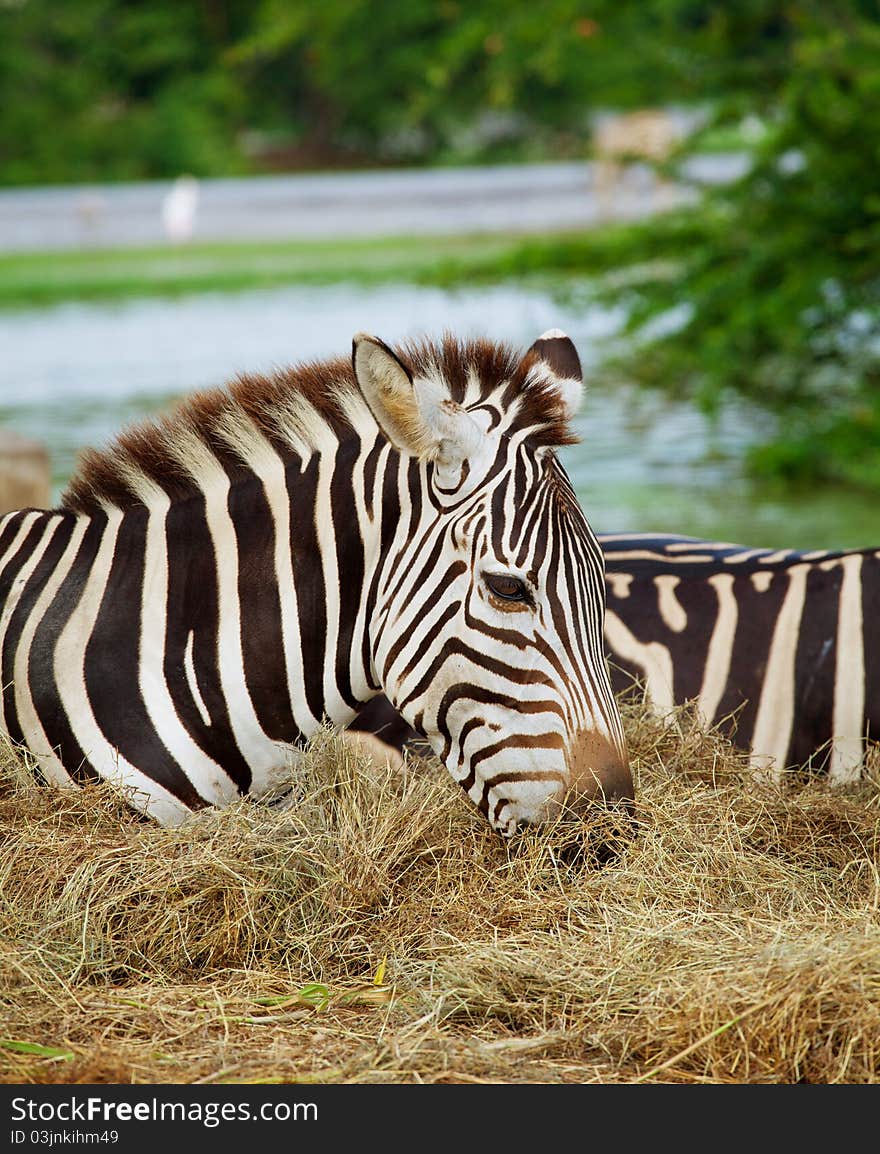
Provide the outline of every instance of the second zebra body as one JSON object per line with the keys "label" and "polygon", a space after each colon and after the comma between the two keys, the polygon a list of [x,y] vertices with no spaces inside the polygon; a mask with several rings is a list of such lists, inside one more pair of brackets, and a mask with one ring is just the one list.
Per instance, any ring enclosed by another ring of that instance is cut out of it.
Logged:
{"label": "second zebra body", "polygon": [[615,688],[620,694],[638,683],[653,709],[660,713],[691,700],[705,724],[717,726],[750,755],[755,768],[776,776],[789,767],[811,766],[839,784],[860,777],[868,740],[880,741],[880,549],[836,551],[753,548],[680,536],[626,533],[598,535],[606,560],[607,613],[604,636]]}

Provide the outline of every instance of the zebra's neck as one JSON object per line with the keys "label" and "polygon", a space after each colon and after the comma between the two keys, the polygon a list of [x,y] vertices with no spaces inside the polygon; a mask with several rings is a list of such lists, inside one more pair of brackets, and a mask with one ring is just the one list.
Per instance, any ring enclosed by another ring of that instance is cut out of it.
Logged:
{"label": "zebra's neck", "polygon": [[202,496],[180,503],[151,506],[145,540],[156,544],[145,565],[145,605],[148,582],[157,586],[149,604],[166,607],[164,621],[156,624],[175,648],[174,665],[182,654],[184,675],[190,681],[216,677],[213,694],[225,712],[239,748],[255,750],[271,743],[289,743],[310,737],[325,719],[344,726],[377,690],[367,632],[384,540],[400,520],[400,507],[383,499],[384,473],[377,465],[390,454],[384,441],[364,444],[356,435],[312,452],[307,458],[255,462],[252,472],[229,483],[219,479]]}
{"label": "zebra's neck", "polygon": [[[311,736],[325,718],[344,726],[377,690],[367,630],[382,561],[395,537],[409,485],[397,455],[378,436],[364,443],[356,435],[302,458],[267,457],[231,482],[222,468],[201,468],[198,491],[173,501],[157,485],[144,495],[149,502],[80,513],[67,511],[14,513],[0,523],[0,641],[4,695],[0,722],[13,739],[37,751],[48,777],[65,781],[68,765],[107,776],[107,766],[149,764],[151,775],[188,804],[241,791],[259,796],[275,786],[292,744]],[[122,683],[137,691],[125,712],[112,706]],[[54,717],[77,717],[76,728],[62,732],[51,724]],[[145,733],[156,748],[143,752]],[[189,798],[187,777],[199,794]],[[384,475],[391,456],[393,478]]]}

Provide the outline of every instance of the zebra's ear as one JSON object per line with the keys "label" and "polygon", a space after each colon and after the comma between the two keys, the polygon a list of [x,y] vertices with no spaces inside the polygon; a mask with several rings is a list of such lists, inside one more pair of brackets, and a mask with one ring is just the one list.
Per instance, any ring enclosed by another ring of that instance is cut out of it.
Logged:
{"label": "zebra's ear", "polygon": [[363,395],[381,429],[396,448],[417,458],[436,462],[444,476],[444,484],[454,484],[464,461],[476,451],[482,439],[481,430],[464,409],[452,400],[440,383],[426,379],[414,380],[412,373],[384,342],[366,333],[357,333],[353,339],[352,358],[354,372]]}
{"label": "zebra's ear", "polygon": [[566,420],[570,420],[578,410],[583,399],[584,389],[583,375],[580,360],[574,344],[568,336],[559,329],[551,329],[542,334],[527,351],[538,358],[526,377],[526,385],[535,384],[550,388],[557,392],[562,403]]}

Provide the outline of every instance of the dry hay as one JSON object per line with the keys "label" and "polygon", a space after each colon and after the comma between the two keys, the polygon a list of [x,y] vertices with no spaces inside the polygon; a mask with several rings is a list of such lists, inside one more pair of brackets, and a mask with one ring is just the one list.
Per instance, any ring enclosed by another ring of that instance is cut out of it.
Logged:
{"label": "dry hay", "polygon": [[304,762],[296,808],[270,810],[244,800],[224,812],[208,811],[177,830],[164,830],[132,815],[108,785],[66,792],[39,786],[10,752],[0,758],[0,1081],[9,1083],[414,1082],[552,1082],[871,1083],[880,1080],[880,890],[877,780],[833,792],[818,780],[776,789],[754,783],[741,757],[719,738],[701,733],[685,708],[666,729],[633,704],[625,715],[640,803],[638,835],[609,866],[564,865],[564,829],[551,829],[505,844],[492,833],[437,764],[412,760],[402,773],[375,764],[328,732],[318,736]]}

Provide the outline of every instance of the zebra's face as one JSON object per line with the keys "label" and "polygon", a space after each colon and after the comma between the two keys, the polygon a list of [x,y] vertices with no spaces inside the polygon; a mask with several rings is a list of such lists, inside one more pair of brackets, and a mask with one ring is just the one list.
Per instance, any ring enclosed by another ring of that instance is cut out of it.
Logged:
{"label": "zebra's face", "polygon": [[[578,355],[566,336],[546,333],[525,356],[519,381],[484,381],[473,371],[459,400],[436,373],[420,378],[375,338],[355,338],[355,370],[364,393],[384,432],[400,450],[401,490],[416,493],[419,508],[405,537],[398,538],[379,597],[372,638],[374,668],[385,693],[404,718],[427,737],[436,753],[497,832],[510,836],[519,826],[543,822],[569,810],[584,817],[598,801],[628,805],[634,797],[622,730],[603,651],[604,575],[603,556],[550,441],[541,439],[540,414],[569,417]],[[554,360],[568,370],[565,376],[554,369]]]}

